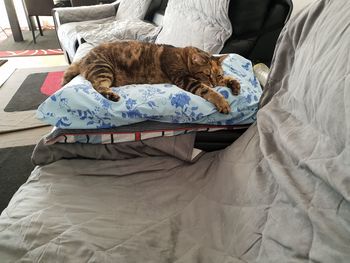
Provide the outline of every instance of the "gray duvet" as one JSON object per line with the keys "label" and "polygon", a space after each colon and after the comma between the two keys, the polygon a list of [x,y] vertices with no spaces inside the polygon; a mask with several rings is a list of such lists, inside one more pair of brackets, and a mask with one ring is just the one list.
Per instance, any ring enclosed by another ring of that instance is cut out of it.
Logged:
{"label": "gray duvet", "polygon": [[262,98],[257,120],[241,137],[225,150],[204,154],[196,162],[189,162],[187,151],[192,151],[193,137],[184,134],[180,144],[171,143],[166,151],[158,142],[126,144],[119,148],[115,145],[103,146],[83,146],[67,148],[38,145],[32,159],[38,164],[28,180],[18,191],[0,217],[0,262],[219,262],[350,262],[350,48],[350,0],[319,0],[288,23],[279,39],[269,79]]}

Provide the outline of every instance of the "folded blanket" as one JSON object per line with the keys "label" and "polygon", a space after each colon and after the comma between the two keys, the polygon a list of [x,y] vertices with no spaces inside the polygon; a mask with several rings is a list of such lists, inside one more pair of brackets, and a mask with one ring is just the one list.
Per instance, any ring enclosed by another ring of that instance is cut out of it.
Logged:
{"label": "folded blanket", "polygon": [[154,42],[160,31],[162,27],[160,26],[156,26],[150,23],[141,20],[135,19],[129,20],[112,20],[101,24],[85,25],[80,25],[76,27],[77,32],[79,36],[79,39],[83,39],[85,41],[94,45],[97,45],[104,42],[109,42],[119,40],[136,40],[148,42]]}
{"label": "folded blanket", "polygon": [[62,144],[44,145],[44,138],[37,144],[32,155],[32,162],[36,165],[46,165],[62,159],[84,159],[107,160],[120,160],[131,159],[141,157],[159,157],[170,156],[186,162],[195,162],[204,152],[198,149],[194,148],[195,133],[175,136],[154,138],[148,140],[142,141],[129,142],[114,144],[69,144]]}

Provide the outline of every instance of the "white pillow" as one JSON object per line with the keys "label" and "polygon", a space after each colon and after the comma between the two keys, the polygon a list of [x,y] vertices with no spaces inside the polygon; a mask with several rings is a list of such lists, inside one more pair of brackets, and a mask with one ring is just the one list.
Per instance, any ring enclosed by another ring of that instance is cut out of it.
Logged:
{"label": "white pillow", "polygon": [[121,0],[121,1],[117,10],[116,19],[144,19],[145,16],[149,6],[152,1],[153,0]]}
{"label": "white pillow", "polygon": [[220,53],[224,45],[225,41],[229,38],[232,33],[232,28],[230,20],[228,16],[229,4],[230,0],[207,0],[203,1],[195,0],[169,0],[165,13],[163,23],[163,28],[156,40],[156,43],[163,44],[168,44],[180,47],[191,46],[197,47],[211,53]]}

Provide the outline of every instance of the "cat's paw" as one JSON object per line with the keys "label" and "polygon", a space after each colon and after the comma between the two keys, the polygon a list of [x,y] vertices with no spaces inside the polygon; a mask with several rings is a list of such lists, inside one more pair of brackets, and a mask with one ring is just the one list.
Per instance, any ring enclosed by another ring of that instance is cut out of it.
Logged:
{"label": "cat's paw", "polygon": [[230,88],[234,96],[236,96],[240,94],[241,87],[239,81],[236,81],[238,80],[232,78],[227,81],[227,87]]}
{"label": "cat's paw", "polygon": [[217,109],[220,113],[229,114],[231,110],[229,103],[225,100],[222,100],[221,102],[216,105]]}
{"label": "cat's paw", "polygon": [[113,92],[106,92],[102,94],[103,96],[109,100],[116,102],[118,102],[120,98],[121,97],[117,94]]}

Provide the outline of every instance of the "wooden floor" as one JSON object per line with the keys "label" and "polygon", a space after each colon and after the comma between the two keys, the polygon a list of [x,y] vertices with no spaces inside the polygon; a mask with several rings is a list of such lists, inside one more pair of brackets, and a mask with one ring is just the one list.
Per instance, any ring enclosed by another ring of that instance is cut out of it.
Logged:
{"label": "wooden floor", "polygon": [[[5,58],[9,61],[0,67],[0,110],[3,112],[0,112],[0,126],[6,126],[6,119],[11,118],[11,123],[16,122],[21,123],[25,122],[30,124],[32,122],[34,127],[40,126],[34,116],[34,113],[29,113],[21,112],[8,114],[2,111],[11,97],[5,89],[1,90],[2,85],[11,75],[15,69],[26,68],[61,66],[67,65],[63,55],[55,55],[51,56],[43,56],[21,57]],[[16,146],[29,145],[35,144],[42,136],[49,132],[52,127],[48,127],[30,128],[30,125],[26,125],[28,129],[17,131],[12,131],[0,132],[0,148],[12,147]]]}

